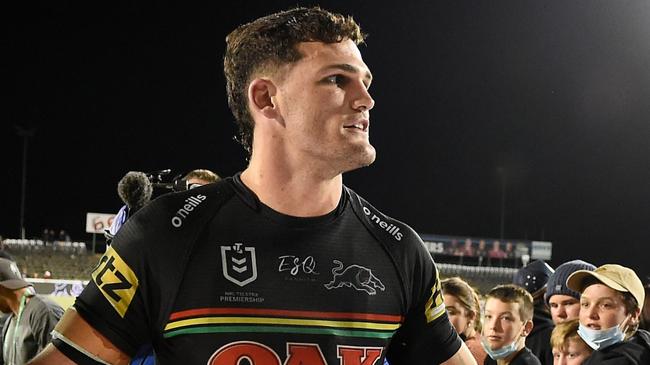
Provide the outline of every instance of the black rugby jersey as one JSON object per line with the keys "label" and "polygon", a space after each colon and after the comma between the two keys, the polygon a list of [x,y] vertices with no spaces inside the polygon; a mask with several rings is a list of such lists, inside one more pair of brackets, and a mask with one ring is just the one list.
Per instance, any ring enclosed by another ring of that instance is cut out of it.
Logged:
{"label": "black rugby jersey", "polygon": [[93,272],[90,283],[76,301],[75,307],[80,315],[127,354],[134,355],[138,347],[147,342],[153,343],[159,364],[215,364],[224,365],[249,364],[318,364],[362,365],[381,364],[387,353],[391,364],[432,364],[446,360],[459,349],[461,342],[448,320],[434,263],[418,235],[408,226],[384,215],[348,188],[344,188],[338,207],[328,215],[311,218],[300,218],[283,215],[262,204],[241,182],[238,176],[180,193],[167,194],[153,201],[126,222]]}

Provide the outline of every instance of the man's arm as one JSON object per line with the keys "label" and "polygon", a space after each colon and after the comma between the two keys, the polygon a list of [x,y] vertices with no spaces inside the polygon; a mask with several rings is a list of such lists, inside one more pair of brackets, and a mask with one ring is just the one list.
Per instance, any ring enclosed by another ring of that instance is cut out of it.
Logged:
{"label": "man's arm", "polygon": [[450,358],[440,365],[477,365],[477,363],[467,346],[463,343],[457,352]]}
{"label": "man's arm", "polygon": [[[89,358],[94,358],[95,362],[101,363],[99,360],[109,364],[122,365],[128,365],[130,361],[130,357],[114,345],[105,337],[91,326],[73,309],[68,309],[63,316],[55,328],[58,333],[65,337],[66,341],[76,351],[80,354],[86,352],[85,356]],[[38,356],[28,363],[30,365],[46,365],[50,364],[73,365],[77,364],[70,359],[50,343]]]}

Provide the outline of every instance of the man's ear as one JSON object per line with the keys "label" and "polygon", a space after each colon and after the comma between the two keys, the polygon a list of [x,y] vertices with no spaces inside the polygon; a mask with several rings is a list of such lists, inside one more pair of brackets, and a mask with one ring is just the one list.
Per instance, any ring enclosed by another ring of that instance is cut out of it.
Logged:
{"label": "man's ear", "polygon": [[270,119],[273,119],[277,117],[279,113],[278,106],[274,101],[274,97],[277,91],[277,88],[273,82],[268,79],[258,78],[249,83],[248,94],[248,98],[251,111],[259,113]]}

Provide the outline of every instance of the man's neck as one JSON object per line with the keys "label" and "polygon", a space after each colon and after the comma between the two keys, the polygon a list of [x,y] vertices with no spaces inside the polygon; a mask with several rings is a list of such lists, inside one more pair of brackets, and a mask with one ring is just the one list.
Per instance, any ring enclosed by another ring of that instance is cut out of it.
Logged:
{"label": "man's neck", "polygon": [[310,171],[298,170],[291,171],[272,168],[263,168],[252,163],[241,175],[242,182],[255,193],[260,201],[274,210],[287,215],[299,217],[312,217],[324,215],[334,210],[340,201],[342,190],[342,176],[339,174],[333,177],[322,177]]}

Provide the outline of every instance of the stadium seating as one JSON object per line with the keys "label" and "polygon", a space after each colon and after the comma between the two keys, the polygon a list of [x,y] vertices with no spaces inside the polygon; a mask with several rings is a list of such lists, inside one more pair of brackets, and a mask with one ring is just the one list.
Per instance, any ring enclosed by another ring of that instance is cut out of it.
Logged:
{"label": "stadium seating", "polygon": [[63,279],[88,279],[91,272],[101,256],[87,250],[84,242],[68,242],[56,241],[46,245],[42,240],[5,239],[3,243],[4,250],[13,257],[22,273],[28,277],[43,277],[45,272],[50,271],[52,278]]}

